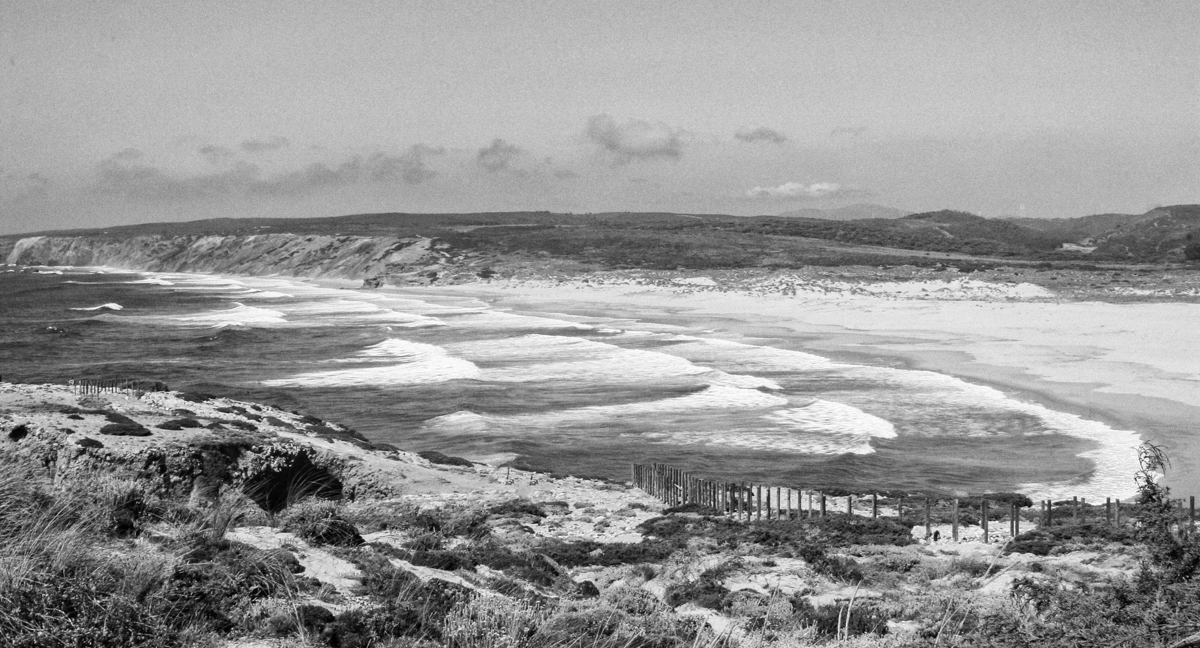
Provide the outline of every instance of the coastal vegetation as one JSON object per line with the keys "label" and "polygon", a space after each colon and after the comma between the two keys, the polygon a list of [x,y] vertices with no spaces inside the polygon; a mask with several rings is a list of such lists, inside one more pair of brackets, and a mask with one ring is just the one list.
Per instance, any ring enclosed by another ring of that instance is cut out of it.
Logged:
{"label": "coastal vegetation", "polygon": [[[1006,543],[932,542],[894,517],[813,517],[741,522],[694,503],[665,509],[624,486],[599,482],[565,491],[566,476],[545,492],[572,492],[566,499],[528,499],[503,482],[483,480],[468,497],[448,498],[431,490],[372,495],[364,482],[348,482],[360,465],[394,466],[395,473],[371,473],[415,490],[418,471],[430,482],[485,478],[487,468],[442,455],[422,457],[345,441],[353,434],[337,424],[260,405],[160,393],[165,415],[187,402],[195,409],[185,418],[117,411],[94,399],[86,407],[30,409],[80,426],[139,425],[152,437],[103,436],[110,446],[94,449],[32,415],[6,427],[0,478],[0,637],[10,646],[444,646],[462,648],[772,646],[1185,646],[1200,629],[1200,539],[1178,516],[1171,494],[1160,482],[1169,464],[1160,448],[1143,446],[1138,496],[1121,527],[1063,519],[1058,525],[1034,527]],[[227,422],[259,419],[263,430],[154,425],[151,420],[203,422],[217,415]],[[174,446],[172,457],[200,451],[201,464],[167,461],[168,475],[139,459]],[[294,449],[317,443],[330,455],[302,466]],[[44,463],[51,446],[75,456],[70,470]],[[634,520],[630,536],[604,536],[602,528]],[[1017,493],[993,497],[1027,505]],[[202,468],[187,482],[184,465]],[[959,522],[971,524],[969,499]]]}

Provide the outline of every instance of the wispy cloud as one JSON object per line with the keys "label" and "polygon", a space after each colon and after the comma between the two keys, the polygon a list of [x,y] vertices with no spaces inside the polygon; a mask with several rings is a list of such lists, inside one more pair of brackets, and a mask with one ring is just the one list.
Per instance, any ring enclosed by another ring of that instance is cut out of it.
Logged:
{"label": "wispy cloud", "polygon": [[744,142],[751,143],[764,143],[781,144],[787,141],[787,136],[776,130],[765,127],[760,127],[752,129],[743,129],[735,133],[735,138]]}
{"label": "wispy cloud", "polygon": [[756,186],[746,191],[746,195],[751,198],[758,199],[803,200],[811,200],[833,198],[859,197],[869,195],[866,191],[832,182],[820,182],[809,184],[794,182],[786,182],[777,186],[772,187]]}
{"label": "wispy cloud", "polygon": [[197,152],[211,164],[222,164],[232,159],[234,152],[228,148],[212,145],[207,145],[200,148]]}
{"label": "wispy cloud", "polygon": [[437,173],[426,164],[429,156],[443,154],[443,149],[417,144],[398,156],[379,152],[366,156],[355,156],[336,164],[316,162],[294,171],[265,175],[257,165],[241,162],[219,172],[186,176],[173,174],[151,165],[124,158],[119,154],[97,165],[95,181],[91,188],[94,193],[146,200],[181,201],[240,195],[295,195],[311,193],[324,189],[363,183],[382,183],[400,181],[415,185],[434,177]]}
{"label": "wispy cloud", "polygon": [[476,164],[490,173],[496,173],[508,169],[514,160],[522,153],[522,149],[501,139],[497,138],[490,145],[479,150],[476,157]]}
{"label": "wispy cloud", "polygon": [[619,124],[608,114],[599,114],[588,119],[587,136],[605,151],[613,155],[617,163],[626,163],[635,160],[678,159],[682,156],[683,146],[683,132],[660,122],[650,122],[639,120],[628,120]]}
{"label": "wispy cloud", "polygon": [[245,152],[254,153],[272,151],[287,147],[291,144],[287,138],[280,136],[273,136],[265,139],[252,139],[244,140],[240,146]]}

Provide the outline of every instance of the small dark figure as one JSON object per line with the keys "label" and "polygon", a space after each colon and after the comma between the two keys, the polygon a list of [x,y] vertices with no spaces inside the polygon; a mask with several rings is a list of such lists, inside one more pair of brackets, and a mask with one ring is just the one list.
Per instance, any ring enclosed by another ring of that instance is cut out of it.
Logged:
{"label": "small dark figure", "polygon": [[936,530],[933,533],[933,541],[937,543],[940,539],[940,531]]}

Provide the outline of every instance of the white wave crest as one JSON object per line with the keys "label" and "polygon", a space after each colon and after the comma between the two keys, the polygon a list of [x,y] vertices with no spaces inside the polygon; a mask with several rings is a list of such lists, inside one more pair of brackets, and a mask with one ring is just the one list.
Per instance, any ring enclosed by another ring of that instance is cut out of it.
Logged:
{"label": "white wave crest", "polygon": [[778,425],[794,430],[813,433],[884,438],[895,438],[897,434],[894,425],[888,421],[846,404],[818,399],[807,406],[782,410],[768,414],[765,418]]}
{"label": "white wave crest", "polygon": [[187,324],[218,327],[239,326],[251,327],[280,325],[288,323],[281,311],[248,306],[234,301],[234,307],[229,309],[210,311],[192,315],[172,317],[171,320]]}
{"label": "white wave crest", "polygon": [[70,310],[77,311],[88,311],[107,310],[118,311],[123,310],[123,306],[117,303],[107,303],[92,307],[86,307],[70,308]]}
{"label": "white wave crest", "polygon": [[374,357],[405,361],[397,364],[304,373],[285,378],[262,381],[265,386],[331,387],[346,386],[380,387],[443,382],[454,380],[479,378],[481,373],[478,367],[469,361],[451,356],[443,349],[437,346],[399,340],[388,340],[362,351],[357,355],[362,358]]}

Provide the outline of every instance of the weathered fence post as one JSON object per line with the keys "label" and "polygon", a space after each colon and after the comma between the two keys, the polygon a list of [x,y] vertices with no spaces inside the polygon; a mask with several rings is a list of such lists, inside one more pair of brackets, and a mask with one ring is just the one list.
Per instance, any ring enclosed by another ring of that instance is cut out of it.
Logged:
{"label": "weathered fence post", "polygon": [[931,527],[931,501],[929,497],[925,497],[925,514],[924,518],[925,526],[925,537],[926,539],[930,538],[932,534]]}
{"label": "weathered fence post", "polygon": [[1105,508],[1105,521],[1106,525],[1111,526],[1112,524],[1112,506],[1111,497],[1106,497]]}
{"label": "weathered fence post", "polygon": [[872,519],[878,519],[878,493],[872,493]]}
{"label": "weathered fence post", "polygon": [[853,516],[853,495],[849,494],[847,496],[847,508],[846,512],[848,516]]}
{"label": "weathered fence post", "polygon": [[771,488],[768,486],[766,490],[766,498],[765,502],[766,506],[766,519],[771,521],[772,517],[772,497]]}
{"label": "weathered fence post", "polygon": [[954,498],[953,503],[952,528],[952,539],[957,542],[959,539],[959,507],[960,503],[958,498]]}
{"label": "weathered fence post", "polygon": [[981,501],[981,521],[983,536],[983,541],[986,545],[990,542],[989,533],[988,506],[988,502],[984,497]]}
{"label": "weathered fence post", "polygon": [[1189,496],[1189,526],[1191,531],[1194,531],[1196,526],[1195,498],[1195,496]]}
{"label": "weathered fence post", "polygon": [[1077,496],[1073,496],[1072,501],[1073,510],[1072,515],[1072,520],[1073,524],[1078,525],[1079,521],[1080,511],[1079,499]]}
{"label": "weathered fence post", "polygon": [[1119,527],[1121,524],[1121,505],[1120,500],[1118,497],[1115,501],[1114,515],[1115,525]]}

